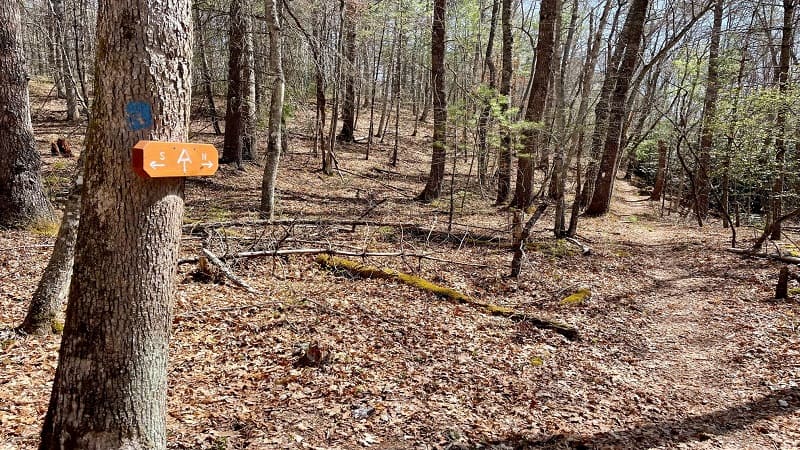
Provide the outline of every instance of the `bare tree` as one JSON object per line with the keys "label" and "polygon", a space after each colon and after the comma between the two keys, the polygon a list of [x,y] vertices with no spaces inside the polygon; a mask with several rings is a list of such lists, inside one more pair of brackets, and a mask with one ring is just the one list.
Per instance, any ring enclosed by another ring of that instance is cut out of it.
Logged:
{"label": "bare tree", "polygon": [[280,0],[265,0],[265,8],[270,41],[269,53],[273,79],[272,81],[269,124],[267,143],[267,159],[262,184],[261,211],[263,216],[272,219],[274,215],[275,197],[275,187],[279,162],[282,149],[282,135],[281,131],[285,83],[282,65],[280,13],[279,6]]}
{"label": "bare tree", "polygon": [[41,163],[40,156],[36,149],[30,115],[30,106],[28,90],[28,75],[25,70],[25,62],[22,45],[21,5],[18,1],[0,2],[0,106],[0,168],[0,226],[23,227],[36,222],[53,220],[53,212],[44,190],[40,173]]}
{"label": "bare tree", "polygon": [[445,86],[445,36],[446,0],[434,0],[431,47],[431,81],[433,100],[434,121],[433,130],[433,149],[429,176],[425,188],[417,198],[422,201],[429,202],[440,196],[445,173],[446,151],[447,105]]}
{"label": "bare tree", "polygon": [[[553,59],[556,39],[556,20],[560,15],[560,0],[543,0],[540,9],[539,33],[536,50],[537,54],[533,78],[533,82],[528,104],[525,115],[525,120],[533,124],[539,123],[543,118],[550,79],[551,64]],[[521,209],[527,209],[533,201],[533,194],[534,160],[542,134],[534,124],[534,128],[527,128],[523,135],[524,152],[519,154],[515,193],[511,205]]]}
{"label": "bare tree", "polygon": [[[609,95],[607,105],[598,103],[597,108],[607,108],[606,118],[601,122],[607,124],[601,132],[603,136],[603,151],[595,183],[595,187],[591,201],[586,211],[587,215],[604,215],[608,210],[619,160],[619,152],[629,84],[639,58],[639,52],[642,40],[643,27],[647,14],[648,0],[632,0],[620,39],[617,45],[612,63],[619,61],[618,65],[610,67],[607,75],[607,81],[612,87],[606,91]],[[607,86],[604,81],[604,91]],[[596,126],[602,126],[599,122]]]}

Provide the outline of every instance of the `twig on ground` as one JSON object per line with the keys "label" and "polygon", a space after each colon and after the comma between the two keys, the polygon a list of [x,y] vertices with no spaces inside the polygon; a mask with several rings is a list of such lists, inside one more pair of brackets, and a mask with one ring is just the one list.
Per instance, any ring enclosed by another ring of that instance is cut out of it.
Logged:
{"label": "twig on ground", "polygon": [[211,263],[215,265],[221,270],[223,274],[237,285],[243,288],[248,292],[252,294],[259,294],[261,293],[249,285],[233,273],[233,272],[229,267],[207,248],[203,248],[202,251],[208,258]]}

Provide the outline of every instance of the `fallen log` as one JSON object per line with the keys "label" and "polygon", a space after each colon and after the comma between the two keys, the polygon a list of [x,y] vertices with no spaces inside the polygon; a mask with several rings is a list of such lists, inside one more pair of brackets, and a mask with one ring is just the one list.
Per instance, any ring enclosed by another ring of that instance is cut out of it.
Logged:
{"label": "fallen log", "polygon": [[459,303],[475,307],[488,314],[495,316],[507,317],[514,321],[527,322],[539,328],[552,330],[564,336],[570,340],[579,340],[578,332],[574,327],[554,321],[537,317],[524,313],[518,312],[511,308],[481,301],[454,289],[438,285],[422,278],[387,268],[380,268],[326,254],[321,254],[316,257],[316,262],[322,266],[333,269],[342,269],[352,274],[367,278],[392,280],[430,292],[440,297]]}
{"label": "fallen log", "polygon": [[752,257],[762,258],[775,260],[784,262],[792,264],[800,264],[800,257],[789,256],[774,254],[759,252],[755,252],[750,249],[736,248],[728,248],[727,251],[733,253],[740,254]]}

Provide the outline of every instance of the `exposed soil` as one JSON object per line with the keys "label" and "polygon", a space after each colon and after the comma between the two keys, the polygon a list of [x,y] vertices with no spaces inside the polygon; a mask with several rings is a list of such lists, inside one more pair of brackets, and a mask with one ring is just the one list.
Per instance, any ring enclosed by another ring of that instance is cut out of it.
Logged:
{"label": "exposed soil", "polygon": [[[237,225],[184,233],[183,257],[196,257],[203,245],[219,255],[254,249],[322,247],[354,251],[399,251],[432,257],[365,257],[368,264],[410,272],[480,299],[577,326],[582,339],[572,342],[555,333],[450,302],[386,280],[357,279],[318,267],[310,255],[229,260],[232,270],[260,294],[249,294],[220,274],[200,275],[195,263],[180,265],[169,377],[169,449],[374,448],[591,448],[800,449],[800,305],[796,300],[772,301],[779,264],[727,253],[728,234],[714,221],[701,230],[676,214],[662,218],[657,207],[627,183],[618,180],[611,213],[599,219],[581,218],[579,240],[593,250],[583,257],[575,245],[551,239],[552,212],[536,225],[520,279],[509,280],[509,213],[482,196],[469,172],[470,163],[459,156],[459,174],[454,189],[455,218],[448,237],[449,194],[429,206],[412,201],[425,179],[429,145],[425,127],[417,138],[402,134],[398,167],[387,164],[394,136],[372,149],[370,160],[364,161],[366,143],[344,145],[336,153],[342,172],[329,178],[318,171],[319,159],[310,152],[309,128],[298,119],[291,127],[291,148],[281,164],[279,213],[285,219],[370,220],[371,226]],[[11,331],[21,320],[49,255],[53,230],[0,231],[0,403],[0,449],[34,448],[48,401],[60,337],[19,337]],[[261,169],[251,164],[244,173],[224,166],[215,177],[187,180],[186,223],[257,219]],[[67,186],[74,161],[49,156],[48,140],[72,130],[73,150],[80,150],[81,128],[54,121],[62,112],[50,105],[34,117],[48,185],[55,201]],[[324,353],[321,366],[295,367],[299,350],[310,344]],[[564,305],[560,300],[585,286],[592,296],[580,305]],[[198,122],[193,140],[221,144],[221,138],[203,133],[207,124]],[[428,234],[382,223],[411,223],[437,232]],[[497,237],[489,243],[469,235]],[[34,96],[34,112],[44,99]]]}

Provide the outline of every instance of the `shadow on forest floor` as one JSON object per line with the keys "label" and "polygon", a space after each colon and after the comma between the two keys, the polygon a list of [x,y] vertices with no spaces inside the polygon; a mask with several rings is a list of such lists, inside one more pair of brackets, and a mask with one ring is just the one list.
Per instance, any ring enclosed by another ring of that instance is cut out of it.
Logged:
{"label": "shadow on forest floor", "polygon": [[760,399],[751,401],[735,407],[719,410],[702,415],[639,425],[627,429],[603,432],[590,435],[557,435],[535,438],[531,440],[520,438],[511,438],[507,440],[487,443],[488,448],[499,449],[584,449],[615,448],[650,448],[670,444],[709,440],[718,435],[723,435],[734,430],[743,428],[759,420],[792,414],[800,410],[800,388],[793,387],[777,390]]}

